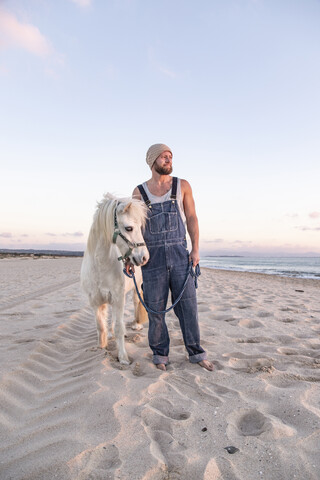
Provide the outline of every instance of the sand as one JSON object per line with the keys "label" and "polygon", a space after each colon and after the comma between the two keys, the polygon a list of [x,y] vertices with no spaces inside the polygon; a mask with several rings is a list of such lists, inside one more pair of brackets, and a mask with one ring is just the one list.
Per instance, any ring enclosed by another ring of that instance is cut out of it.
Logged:
{"label": "sand", "polygon": [[[127,299],[125,314],[127,325],[126,344],[132,365],[122,367],[116,360],[115,342],[111,341],[106,350],[98,349],[94,317],[79,286],[80,258],[40,259],[0,259],[0,315],[1,327],[0,358],[0,479],[141,480],[194,479],[217,480],[238,480],[277,479],[320,480],[320,281],[203,269],[199,280],[198,299],[202,342],[215,366],[213,374],[188,362],[177,321],[173,313],[167,316],[171,340],[170,364],[166,373],[159,371],[152,364],[147,339],[147,325],[139,334],[129,328],[134,315],[131,298]],[[226,447],[237,449],[230,454]]]}

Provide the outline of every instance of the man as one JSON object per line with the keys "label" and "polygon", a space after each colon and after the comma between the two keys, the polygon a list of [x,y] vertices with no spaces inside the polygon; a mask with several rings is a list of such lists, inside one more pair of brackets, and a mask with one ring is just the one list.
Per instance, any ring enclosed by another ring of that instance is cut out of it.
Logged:
{"label": "man", "polygon": [[[150,254],[149,262],[142,267],[143,279],[143,289],[145,302],[150,308],[157,312],[165,310],[170,288],[172,296],[172,303],[180,295],[187,273],[189,262],[192,261],[195,268],[199,261],[199,229],[191,187],[186,180],[181,180],[171,176],[172,170],[172,153],[170,148],[163,144],[155,144],[150,147],[146,156],[146,161],[150,168],[152,175],[151,179],[134,189],[133,197],[144,200],[148,207],[148,217],[144,234],[144,238]],[[213,364],[207,360],[206,353],[200,345],[200,339],[197,309],[196,293],[193,279],[189,277],[186,289],[181,299],[174,309],[179,321],[185,345],[189,355],[190,362],[198,364],[209,371],[213,371]],[[170,342],[164,314],[149,313],[149,345],[153,352],[153,362],[160,370],[165,370],[168,363],[169,347]],[[187,248],[185,223],[191,240],[192,248],[189,255]]]}

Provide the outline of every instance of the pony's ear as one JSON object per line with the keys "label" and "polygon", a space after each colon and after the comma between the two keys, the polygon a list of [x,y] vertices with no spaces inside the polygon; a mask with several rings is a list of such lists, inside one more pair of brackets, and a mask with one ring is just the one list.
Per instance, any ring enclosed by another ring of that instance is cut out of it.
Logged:
{"label": "pony's ear", "polygon": [[123,213],[127,212],[130,208],[132,204],[132,202],[129,202],[123,209]]}

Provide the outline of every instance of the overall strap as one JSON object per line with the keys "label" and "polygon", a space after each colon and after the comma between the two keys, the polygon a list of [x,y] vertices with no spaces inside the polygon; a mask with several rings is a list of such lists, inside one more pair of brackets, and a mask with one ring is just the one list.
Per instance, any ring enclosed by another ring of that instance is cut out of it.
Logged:
{"label": "overall strap", "polygon": [[178,181],[177,177],[173,177],[172,182],[172,186],[170,199],[175,200],[176,200],[177,194],[177,179]]}
{"label": "overall strap", "polygon": [[146,205],[148,206],[152,203],[151,202],[149,199],[143,186],[140,184],[139,186],[138,184],[138,188]]}

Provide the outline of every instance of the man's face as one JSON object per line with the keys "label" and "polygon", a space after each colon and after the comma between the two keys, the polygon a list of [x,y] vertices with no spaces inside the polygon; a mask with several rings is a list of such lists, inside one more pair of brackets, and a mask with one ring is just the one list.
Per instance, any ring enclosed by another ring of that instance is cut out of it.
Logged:
{"label": "man's face", "polygon": [[167,151],[165,151],[157,158],[154,164],[155,171],[161,175],[169,175],[171,174],[173,169],[172,166],[172,156],[171,152]]}

